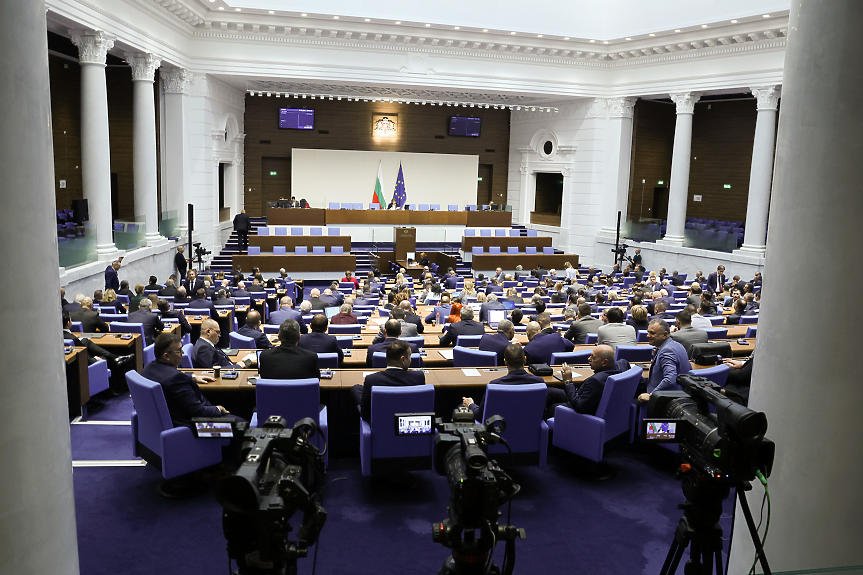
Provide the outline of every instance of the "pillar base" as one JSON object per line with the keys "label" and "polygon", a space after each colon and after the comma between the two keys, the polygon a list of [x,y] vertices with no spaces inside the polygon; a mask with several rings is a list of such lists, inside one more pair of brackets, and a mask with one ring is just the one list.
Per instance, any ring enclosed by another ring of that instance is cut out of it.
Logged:
{"label": "pillar base", "polygon": [[757,246],[759,245],[750,245],[744,244],[738,249],[733,251],[732,253],[742,255],[750,256],[754,256],[762,258],[765,257],[766,249],[765,245]]}
{"label": "pillar base", "polygon": [[100,260],[108,260],[113,259],[115,255],[117,255],[119,251],[116,247],[114,243],[108,244],[97,244],[96,248],[97,258]]}
{"label": "pillar base", "polygon": [[159,246],[167,244],[168,242],[167,238],[163,237],[158,233],[147,233],[145,237],[148,247]]}
{"label": "pillar base", "polygon": [[663,238],[655,241],[658,244],[678,247],[682,247],[684,242],[684,236],[672,236],[667,234]]}

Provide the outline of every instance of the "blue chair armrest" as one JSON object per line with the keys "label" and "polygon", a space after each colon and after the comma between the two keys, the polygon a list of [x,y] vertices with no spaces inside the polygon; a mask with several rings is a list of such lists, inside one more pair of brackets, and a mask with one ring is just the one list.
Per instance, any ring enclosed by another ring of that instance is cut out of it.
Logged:
{"label": "blue chair armrest", "polygon": [[132,455],[136,457],[140,457],[137,449],[138,441],[138,418],[137,413],[134,409],[131,415],[132,444]]}
{"label": "blue chair armrest", "polygon": [[363,476],[371,476],[371,457],[372,443],[371,426],[364,420],[360,418],[360,433],[361,471]]}
{"label": "blue chair armrest", "polygon": [[539,461],[538,466],[545,469],[547,461],[548,442],[549,434],[549,427],[545,421],[541,420],[540,424],[541,427],[539,439],[540,443],[539,448]]}
{"label": "blue chair armrest", "polygon": [[553,444],[565,450],[598,463],[602,460],[605,434],[605,420],[594,416],[579,414],[570,408],[563,406],[558,406],[555,410],[555,430]]}
{"label": "blue chair armrest", "polygon": [[194,437],[192,430],[186,427],[176,427],[165,431],[160,434],[162,453],[162,474],[165,479],[171,479],[221,462],[221,440],[217,438],[198,439]]}

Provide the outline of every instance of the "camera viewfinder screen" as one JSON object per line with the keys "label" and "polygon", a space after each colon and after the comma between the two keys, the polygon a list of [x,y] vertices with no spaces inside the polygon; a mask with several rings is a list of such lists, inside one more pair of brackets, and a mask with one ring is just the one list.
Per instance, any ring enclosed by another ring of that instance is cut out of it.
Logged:
{"label": "camera viewfinder screen", "polygon": [[279,109],[279,129],[286,129],[309,130],[314,130],[314,110],[306,109]]}
{"label": "camera viewfinder screen", "polygon": [[428,435],[433,433],[432,420],[433,414],[396,414],[397,435]]}
{"label": "camera viewfinder screen", "polygon": [[679,434],[681,422],[677,420],[644,420],[644,433],[643,437],[646,442],[679,442],[681,438]]}
{"label": "camera viewfinder screen", "polygon": [[233,438],[233,433],[232,426],[230,422],[195,422],[197,433],[199,438]]}

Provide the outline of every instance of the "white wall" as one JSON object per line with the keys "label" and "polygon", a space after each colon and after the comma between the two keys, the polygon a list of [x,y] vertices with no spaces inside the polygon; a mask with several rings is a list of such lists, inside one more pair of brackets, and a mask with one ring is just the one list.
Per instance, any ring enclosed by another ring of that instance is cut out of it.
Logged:
{"label": "white wall", "polygon": [[372,200],[379,164],[383,171],[383,193],[387,203],[392,199],[400,162],[402,166],[408,204],[440,204],[443,211],[450,203],[462,207],[476,198],[479,156],[473,155],[433,154],[394,152],[296,149],[292,150],[292,175],[291,194],[298,198],[304,198],[314,207],[327,207],[329,202],[362,202],[365,208]]}

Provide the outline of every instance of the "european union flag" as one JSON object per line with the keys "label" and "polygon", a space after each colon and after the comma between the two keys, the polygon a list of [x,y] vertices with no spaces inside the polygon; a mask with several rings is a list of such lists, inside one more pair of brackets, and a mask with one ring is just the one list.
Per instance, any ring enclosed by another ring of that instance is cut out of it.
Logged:
{"label": "european union flag", "polygon": [[396,201],[399,208],[403,207],[406,202],[407,197],[406,194],[404,179],[402,167],[400,162],[400,166],[398,174],[394,192],[393,197]]}

